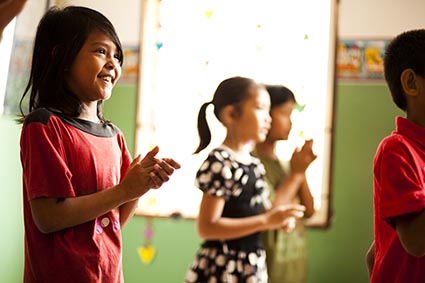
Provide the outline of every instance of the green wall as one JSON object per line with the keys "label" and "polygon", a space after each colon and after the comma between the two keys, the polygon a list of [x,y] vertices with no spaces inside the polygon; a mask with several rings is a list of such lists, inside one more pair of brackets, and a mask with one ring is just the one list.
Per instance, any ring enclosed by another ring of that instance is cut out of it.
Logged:
{"label": "green wall", "polygon": [[137,88],[135,84],[130,84],[126,85],[118,84],[114,89],[113,94],[110,99],[105,102],[104,109],[104,116],[118,126],[125,135],[127,145],[129,149],[132,154],[134,153],[135,139],[136,116],[137,106]]}
{"label": "green wall", "polygon": [[[333,222],[328,230],[308,230],[309,244],[309,283],[354,283],[368,282],[364,260],[364,255],[373,237],[373,206],[372,161],[375,150],[381,138],[390,133],[394,126],[394,117],[401,114],[392,103],[386,87],[382,85],[355,85],[339,84],[337,88],[333,188]],[[156,250],[156,256],[150,265],[143,264],[138,257],[137,248],[144,244],[144,233],[146,222],[145,217],[136,217],[123,229],[124,249],[123,254],[124,270],[126,282],[167,283],[181,282],[200,242],[196,233],[194,221],[179,219],[156,219],[152,220],[154,233],[152,243]],[[19,135],[20,127],[7,117],[1,117],[0,122],[0,131],[2,135],[0,142],[0,209],[3,216],[2,242],[0,240],[0,282],[21,282],[23,251],[23,240],[20,168],[19,159]],[[105,115],[119,126],[126,136],[129,148],[133,153],[136,105],[136,90],[134,86],[117,86],[112,99],[105,104]]]}
{"label": "green wall", "polygon": [[395,116],[404,114],[392,104],[390,95],[385,85],[338,85],[337,90],[336,103],[333,190],[332,200],[334,217],[330,229],[325,231],[315,230],[309,231],[309,283],[354,283],[369,282],[366,271],[365,254],[373,238],[373,181],[372,168],[375,151],[381,139],[392,131],[395,125]]}
{"label": "green wall", "polygon": [[0,215],[2,215],[2,222],[0,246],[0,282],[6,282],[11,283],[18,282],[22,282],[23,260],[23,239],[24,235],[23,228],[23,215],[20,160],[19,155],[19,142],[20,126],[15,123],[12,119],[6,118],[0,116],[0,131],[1,135],[0,142]]}

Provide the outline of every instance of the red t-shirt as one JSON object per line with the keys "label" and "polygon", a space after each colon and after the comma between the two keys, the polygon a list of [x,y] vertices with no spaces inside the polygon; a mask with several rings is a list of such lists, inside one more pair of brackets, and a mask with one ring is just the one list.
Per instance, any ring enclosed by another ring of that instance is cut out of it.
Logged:
{"label": "red t-shirt", "polygon": [[122,265],[120,215],[118,209],[109,212],[89,222],[56,232],[45,234],[40,232],[33,221],[29,200],[40,197],[57,198],[71,198],[110,188],[118,184],[125,173],[131,161],[122,133],[112,125],[102,125],[78,119],[68,118],[58,113],[55,114],[45,109],[38,109],[28,116],[23,126],[21,136],[21,160],[23,171],[23,197],[25,236],[24,282],[103,282],[123,282]]}
{"label": "red t-shirt", "polygon": [[391,218],[409,213],[422,211],[425,206],[425,129],[402,117],[396,117],[396,130],[389,136],[383,139],[377,150],[374,161],[374,214],[375,262],[371,282],[376,283],[406,283],[425,282],[425,257],[418,258],[408,254],[402,246],[397,233],[391,222]]}

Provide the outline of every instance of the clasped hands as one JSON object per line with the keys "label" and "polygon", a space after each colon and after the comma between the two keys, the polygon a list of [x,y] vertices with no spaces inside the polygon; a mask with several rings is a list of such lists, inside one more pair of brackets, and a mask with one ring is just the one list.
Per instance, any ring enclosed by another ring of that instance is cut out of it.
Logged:
{"label": "clasped hands", "polygon": [[181,165],[171,158],[156,158],[156,156],[159,151],[159,147],[155,146],[152,150],[147,153],[143,159],[140,154],[132,161],[121,184],[127,188],[127,193],[130,193],[133,198],[138,198],[149,190],[152,189],[156,189],[162,186],[164,182],[167,182],[176,169],[180,169]]}

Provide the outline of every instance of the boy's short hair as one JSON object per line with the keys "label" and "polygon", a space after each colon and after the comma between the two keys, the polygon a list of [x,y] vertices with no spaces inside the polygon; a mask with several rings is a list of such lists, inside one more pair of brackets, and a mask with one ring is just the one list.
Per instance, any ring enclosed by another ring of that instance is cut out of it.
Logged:
{"label": "boy's short hair", "polygon": [[406,111],[407,104],[405,95],[401,83],[400,78],[403,71],[407,69],[412,69],[418,76],[425,77],[425,29],[417,29],[404,32],[398,35],[391,41],[386,50],[384,57],[384,72],[385,78],[395,104],[404,111]]}

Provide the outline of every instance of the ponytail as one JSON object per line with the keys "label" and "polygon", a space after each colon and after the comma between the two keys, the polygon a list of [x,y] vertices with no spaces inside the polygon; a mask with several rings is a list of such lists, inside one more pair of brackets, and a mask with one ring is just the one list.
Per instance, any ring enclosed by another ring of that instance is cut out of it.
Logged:
{"label": "ponytail", "polygon": [[207,102],[202,105],[199,111],[198,116],[198,123],[197,125],[200,142],[198,147],[193,154],[196,154],[200,152],[208,146],[211,140],[211,132],[208,125],[206,117],[206,108],[213,102]]}
{"label": "ponytail", "polygon": [[218,86],[214,94],[213,99],[211,102],[204,103],[199,110],[197,127],[200,140],[199,146],[193,154],[197,154],[207,147],[211,141],[211,134],[206,117],[206,110],[209,104],[214,104],[214,114],[221,123],[220,114],[227,105],[234,105],[237,109],[241,102],[249,98],[249,88],[253,86],[257,86],[257,83],[253,79],[237,76],[223,80]]}

